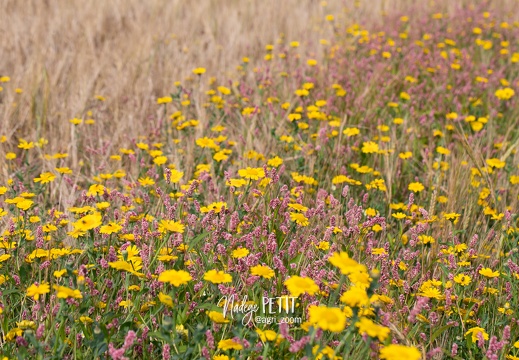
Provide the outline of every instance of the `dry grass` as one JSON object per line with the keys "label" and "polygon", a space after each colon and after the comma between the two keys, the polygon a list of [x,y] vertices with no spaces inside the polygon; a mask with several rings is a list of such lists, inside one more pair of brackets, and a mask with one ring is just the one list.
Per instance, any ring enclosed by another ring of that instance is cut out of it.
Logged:
{"label": "dry grass", "polygon": [[[94,96],[100,94],[106,97],[106,116],[98,120],[116,143],[147,130],[156,117],[155,99],[171,92],[175,80],[184,81],[192,75],[190,70],[199,66],[207,67],[209,76],[217,76],[220,81],[229,77],[243,56],[255,57],[262,56],[265,44],[274,43],[282,33],[288,39],[295,39],[313,47],[323,35],[313,27],[324,10],[316,1],[239,1],[198,1],[194,3],[186,1],[52,1],[2,1],[0,12],[4,17],[0,23],[2,27],[0,73],[11,77],[10,86],[23,88],[24,94],[18,99],[4,98],[1,116],[5,119],[0,126],[0,133],[10,135],[22,129],[18,135],[35,135],[31,132],[36,130],[37,136],[58,137],[65,143],[70,143],[71,136],[67,119],[83,115],[92,105]],[[6,105],[14,101],[20,103],[16,109]]]}

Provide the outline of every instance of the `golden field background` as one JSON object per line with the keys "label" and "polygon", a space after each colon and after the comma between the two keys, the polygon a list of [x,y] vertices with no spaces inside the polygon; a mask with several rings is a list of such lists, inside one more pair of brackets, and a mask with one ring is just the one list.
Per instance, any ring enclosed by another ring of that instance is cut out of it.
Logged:
{"label": "golden field background", "polygon": [[[11,81],[3,85],[0,107],[0,135],[6,135],[11,144],[15,145],[21,136],[35,140],[41,137],[51,140],[48,146],[50,151],[68,151],[73,145],[73,128],[68,120],[75,117],[86,117],[86,111],[96,105],[95,95],[101,95],[107,99],[103,104],[103,116],[96,118],[96,136],[89,136],[90,146],[97,149],[100,140],[109,140],[113,146],[127,144],[131,138],[146,133],[159,110],[155,98],[171,93],[175,81],[188,82],[193,79],[192,68],[201,67],[208,68],[199,89],[203,90],[212,76],[220,83],[228,83],[244,55],[250,58],[252,66],[265,55],[265,44],[274,44],[278,41],[300,41],[299,53],[319,58],[326,49],[318,43],[320,39],[330,39],[341,32],[345,25],[358,22],[364,26],[382,22],[392,14],[407,13],[411,16],[431,6],[449,13],[457,6],[473,2],[465,1],[441,1],[437,2],[372,0],[368,1],[248,0],[228,0],[173,1],[97,0],[88,1],[70,0],[0,0],[0,76],[9,76]],[[513,10],[518,1],[501,0],[488,3],[491,7],[514,18]],[[333,14],[336,20],[332,26],[324,21],[325,14]],[[205,119],[202,108],[198,116],[203,126]],[[21,94],[14,92],[15,87],[24,90]]]}

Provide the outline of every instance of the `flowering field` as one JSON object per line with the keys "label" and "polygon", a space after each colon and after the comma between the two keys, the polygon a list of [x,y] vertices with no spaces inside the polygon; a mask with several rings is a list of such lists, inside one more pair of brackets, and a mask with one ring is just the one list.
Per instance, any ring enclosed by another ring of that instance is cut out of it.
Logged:
{"label": "flowering field", "polygon": [[[128,80],[128,93],[109,93],[110,80],[85,86],[68,81],[55,67],[24,78],[24,66],[6,60],[0,71],[0,229],[0,353],[4,359],[412,359],[519,359],[519,225],[517,218],[519,171],[519,23],[505,7],[484,4],[452,9],[445,4],[394,7],[374,19],[359,1],[344,9],[333,1],[300,5],[311,9],[312,40],[279,34],[234,54],[231,67],[208,57],[182,63],[176,78],[165,79],[149,70],[148,76],[163,79],[138,95]],[[170,40],[155,39],[155,56],[166,59]],[[193,41],[189,54],[204,46]],[[158,67],[158,60],[139,69]],[[56,54],[80,57],[60,50]]]}

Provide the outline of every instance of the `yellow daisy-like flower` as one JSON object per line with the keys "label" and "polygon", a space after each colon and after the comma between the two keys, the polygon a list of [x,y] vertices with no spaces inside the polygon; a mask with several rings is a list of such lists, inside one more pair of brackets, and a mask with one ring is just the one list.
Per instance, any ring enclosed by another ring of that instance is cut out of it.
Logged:
{"label": "yellow daisy-like flower", "polygon": [[168,295],[161,292],[159,292],[158,298],[159,296],[159,301],[169,307],[173,307],[173,301],[172,297]]}
{"label": "yellow daisy-like flower", "polygon": [[240,169],[238,172],[239,176],[243,177],[242,178],[254,180],[258,180],[265,177],[264,169],[262,168],[252,168],[248,167],[245,169]]}
{"label": "yellow daisy-like flower", "polygon": [[375,337],[379,339],[379,341],[384,341],[388,337],[390,333],[390,329],[386,327],[379,325],[375,323],[371,320],[363,316],[355,325],[358,329],[359,334],[366,334],[374,339]]}
{"label": "yellow daisy-like flower", "polygon": [[208,212],[213,211],[217,214],[221,212],[221,211],[225,206],[226,210],[228,207],[226,202],[215,202],[213,203],[208,205],[200,208],[200,211],[203,213],[210,213]]}
{"label": "yellow daisy-like flower", "polygon": [[37,301],[39,299],[40,295],[43,295],[50,292],[50,288],[49,283],[45,282],[42,283],[38,285],[34,284],[30,286],[27,290],[27,294],[26,295],[33,298],[33,299]]}
{"label": "yellow daisy-like flower", "polygon": [[196,75],[201,75],[205,73],[206,71],[206,69],[202,67],[198,67],[192,70],[192,72]]}
{"label": "yellow daisy-like flower", "polygon": [[292,212],[291,214],[290,212],[290,219],[294,222],[295,222],[299,225],[305,227],[309,225],[309,219],[304,215],[305,214]]}
{"label": "yellow daisy-like flower", "polygon": [[422,359],[422,354],[418,349],[414,347],[410,347],[398,344],[392,344],[384,347],[380,351],[380,359],[389,360],[418,360]]}
{"label": "yellow daisy-like flower", "polygon": [[468,330],[465,334],[465,337],[471,335],[471,338],[472,342],[476,342],[478,339],[478,334],[482,334],[484,340],[488,340],[489,338],[488,332],[487,334],[485,330],[486,329],[479,327],[472,327],[472,328]]}
{"label": "yellow daisy-like flower", "polygon": [[462,286],[466,286],[470,284],[471,280],[472,279],[468,276],[464,274],[459,274],[455,276],[453,280],[458,284]]}
{"label": "yellow daisy-like flower", "polygon": [[264,278],[269,279],[275,276],[275,274],[274,270],[269,267],[265,265],[258,265],[250,268],[251,274],[255,276],[259,276]]}
{"label": "yellow daisy-like flower", "polygon": [[245,257],[250,253],[248,249],[241,247],[240,248],[233,250],[232,255],[233,258],[239,259]]}
{"label": "yellow daisy-like flower", "polygon": [[177,233],[183,233],[185,228],[185,224],[184,226],[180,221],[168,220],[161,220],[159,224],[159,231],[163,233],[167,231]]}
{"label": "yellow daisy-like flower", "polygon": [[138,181],[141,186],[145,187],[156,184],[155,183],[155,181],[149,177],[144,177],[146,178],[139,178]]}
{"label": "yellow daisy-like flower", "polygon": [[73,289],[63,286],[55,285],[54,284],[53,289],[57,291],[57,297],[66,299],[70,297],[73,298],[80,299],[83,297],[79,289]]}
{"label": "yellow daisy-like flower", "polygon": [[231,322],[229,320],[225,318],[223,314],[220,312],[214,311],[211,311],[207,312],[207,314],[212,321],[219,324],[227,323]]}
{"label": "yellow daisy-like flower", "polygon": [[210,282],[214,284],[227,283],[233,282],[232,281],[232,276],[229,274],[222,271],[212,270],[208,270],[204,275],[203,279]]}
{"label": "yellow daisy-like flower", "polygon": [[95,228],[101,225],[102,223],[102,216],[101,214],[96,212],[96,213],[84,216],[73,224],[73,225],[76,230],[83,231],[87,231]]}
{"label": "yellow daisy-like flower", "polygon": [[424,185],[419,182],[412,182],[414,183],[410,183],[408,187],[408,190],[415,192],[419,192],[425,189]]}
{"label": "yellow daisy-like flower", "polygon": [[488,278],[493,278],[501,276],[499,275],[501,274],[497,271],[492,271],[492,269],[488,268],[481,268],[483,269],[479,270],[479,274],[480,274]]}
{"label": "yellow daisy-like flower", "polygon": [[308,308],[309,316],[309,321],[314,324],[318,327],[324,330],[328,330],[332,332],[339,332],[343,331],[346,325],[346,314],[339,308],[329,307],[321,305],[317,306],[313,305]]}
{"label": "yellow daisy-like flower", "polygon": [[218,349],[220,349],[224,351],[229,350],[242,350],[243,348],[243,346],[232,339],[227,339],[225,340],[221,340],[218,344]]}
{"label": "yellow daisy-like flower", "polygon": [[54,181],[56,177],[57,176],[50,172],[44,172],[46,173],[41,173],[39,177],[33,179],[35,183],[41,182],[39,183],[44,184]]}
{"label": "yellow daisy-like flower", "polygon": [[191,282],[192,278],[190,274],[186,271],[182,270],[166,270],[159,275],[158,280],[160,282],[166,282],[171,284],[176,287],[179,287],[180,285],[187,284],[190,280]]}
{"label": "yellow daisy-like flower", "polygon": [[379,149],[379,148],[378,144],[372,141],[368,141],[370,142],[364,142],[361,151],[364,153],[369,154],[374,153],[378,153]]}
{"label": "yellow daisy-like flower", "polygon": [[302,294],[306,293],[310,295],[313,295],[319,291],[319,286],[310,278],[297,276],[293,276],[283,282],[291,294],[293,296],[297,297]]}
{"label": "yellow daisy-like flower", "polygon": [[349,256],[346,252],[335,252],[328,260],[331,264],[339,268],[342,274],[348,275],[353,273],[362,272],[367,272],[367,268],[363,265],[358,263],[358,262],[351,258]]}

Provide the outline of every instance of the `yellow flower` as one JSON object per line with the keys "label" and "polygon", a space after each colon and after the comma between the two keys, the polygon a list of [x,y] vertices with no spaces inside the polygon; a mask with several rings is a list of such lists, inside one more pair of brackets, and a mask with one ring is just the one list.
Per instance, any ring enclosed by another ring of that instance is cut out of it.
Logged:
{"label": "yellow flower", "polygon": [[37,301],[38,300],[40,295],[43,295],[50,292],[50,288],[49,283],[45,282],[42,282],[42,283],[38,285],[34,284],[30,286],[27,290],[27,294],[26,295],[30,297],[34,297],[32,298]]}
{"label": "yellow flower", "polygon": [[265,265],[258,265],[250,268],[251,274],[255,276],[259,276],[268,279],[272,278],[275,274],[274,270],[269,267]]}
{"label": "yellow flower", "polygon": [[93,319],[89,318],[91,317],[85,316],[81,316],[79,320],[83,323],[86,324],[88,324],[93,323]]}
{"label": "yellow flower", "polygon": [[5,158],[8,160],[12,160],[17,158],[15,157],[17,157],[15,153],[11,152],[7,152],[9,153],[6,153]]}
{"label": "yellow flower", "polygon": [[63,270],[58,270],[53,272],[54,277],[59,278],[60,278],[68,271],[65,269],[61,269]]}
{"label": "yellow flower", "polygon": [[277,156],[276,155],[274,158],[269,159],[267,163],[269,166],[278,167],[282,164],[283,164],[283,159]]}
{"label": "yellow flower", "polygon": [[210,282],[214,284],[227,283],[233,282],[232,281],[232,276],[229,274],[222,271],[212,270],[208,270],[204,275],[203,279]]}
{"label": "yellow flower", "polygon": [[458,220],[461,215],[456,213],[446,213],[443,215],[444,219],[452,221],[455,223],[457,223]]}
{"label": "yellow flower", "polygon": [[293,276],[283,282],[292,296],[297,297],[302,294],[307,293],[310,295],[313,295],[319,291],[319,288],[312,278],[296,276]]}
{"label": "yellow flower", "polygon": [[70,168],[66,167],[56,167],[55,170],[62,174],[72,174],[72,170]]}
{"label": "yellow flower", "polygon": [[122,226],[114,222],[111,222],[107,225],[105,225],[100,228],[100,233],[103,234],[107,234],[118,233],[122,228]]}
{"label": "yellow flower", "polygon": [[193,69],[193,73],[196,75],[201,75],[205,73],[206,71],[206,69],[202,67],[198,67],[198,68]]}
{"label": "yellow flower", "polygon": [[262,342],[273,341],[282,339],[282,336],[276,333],[275,331],[271,330],[266,330],[256,329],[255,331],[259,336]]}
{"label": "yellow flower", "polygon": [[168,97],[161,97],[157,99],[157,104],[165,104],[169,103],[173,101],[172,97],[166,96]]}
{"label": "yellow flower", "polygon": [[73,289],[63,286],[55,285],[54,284],[53,289],[57,291],[57,297],[66,299],[70,297],[78,299],[81,299],[82,297],[81,291],[77,289]]}
{"label": "yellow flower", "polygon": [[187,283],[192,280],[192,278],[190,274],[186,271],[182,270],[166,270],[159,275],[158,280],[160,282],[166,282],[171,284],[176,287],[180,287],[179,286]]}
{"label": "yellow flower", "polygon": [[324,305],[317,306],[313,305],[308,308],[309,316],[309,321],[314,324],[318,327],[324,330],[328,330],[332,332],[339,332],[343,331],[346,325],[346,316],[344,312],[339,308],[323,306]]}
{"label": "yellow flower", "polygon": [[387,253],[384,248],[373,248],[371,253],[373,254],[371,255],[383,255],[387,254]]}
{"label": "yellow flower", "polygon": [[168,306],[169,307],[173,307],[173,301],[172,297],[168,295],[161,292],[160,291],[158,296],[160,301],[160,302]]}
{"label": "yellow flower", "polygon": [[29,209],[33,204],[33,201],[26,199],[25,199],[16,203],[16,206],[20,209],[25,211]]}
{"label": "yellow flower", "polygon": [[340,300],[347,305],[351,307],[360,307],[365,305],[369,303],[369,298],[366,291],[363,287],[353,286],[342,294]]}
{"label": "yellow flower", "polygon": [[291,220],[295,222],[299,225],[304,227],[309,225],[309,221],[302,213],[298,213],[292,212],[290,215]]}
{"label": "yellow flower", "polygon": [[492,269],[488,268],[481,268],[483,269],[479,270],[479,274],[480,274],[488,278],[500,277],[500,273],[497,271],[492,271]]}
{"label": "yellow flower", "polygon": [[204,148],[208,148],[216,150],[220,149],[218,148],[220,147],[216,144],[215,140],[207,137],[203,137],[196,140],[196,143],[199,147]]}
{"label": "yellow flower", "polygon": [[168,160],[166,156],[158,156],[153,159],[153,163],[160,166],[161,165],[165,164],[167,161]]}
{"label": "yellow flower", "polygon": [[462,286],[466,286],[470,284],[471,280],[472,279],[468,276],[464,274],[459,274],[455,276],[453,280],[458,284]]}
{"label": "yellow flower", "polygon": [[139,178],[138,181],[139,182],[141,186],[145,187],[150,185],[154,185],[155,183],[155,181],[149,177],[144,177],[146,178]]}
{"label": "yellow flower", "polygon": [[240,169],[238,172],[239,176],[246,179],[257,180],[265,177],[264,169],[262,168],[252,168],[248,167],[245,169]]}
{"label": "yellow flower", "polygon": [[405,159],[403,160],[408,159],[412,157],[412,152],[408,151],[409,152],[404,152],[399,154],[399,158],[403,159]]}
{"label": "yellow flower", "polygon": [[96,208],[100,210],[103,210],[108,208],[109,206],[110,208],[110,203],[108,202],[98,202],[100,203],[96,203]]}
{"label": "yellow flower", "polygon": [[340,269],[342,274],[347,275],[358,272],[367,272],[367,268],[363,265],[358,263],[358,262],[351,258],[349,256],[346,252],[335,252],[328,260],[331,264]]}
{"label": "yellow flower", "polygon": [[422,355],[420,351],[416,348],[397,344],[390,344],[392,345],[384,346],[380,351],[380,359],[389,360],[418,360],[422,359]]}
{"label": "yellow flower", "polygon": [[19,148],[26,150],[28,150],[34,147],[34,143],[32,142],[27,142],[26,140],[22,139],[20,139],[18,147]]}
{"label": "yellow flower", "polygon": [[330,247],[330,243],[327,241],[321,241],[316,245],[315,245],[317,249],[324,250],[328,250]]}
{"label": "yellow flower", "polygon": [[515,92],[512,88],[506,87],[508,88],[504,88],[496,90],[495,95],[498,99],[503,100],[509,100],[513,95],[514,97]]}
{"label": "yellow flower", "polygon": [[126,271],[137,276],[142,277],[144,276],[144,274],[137,271],[141,269],[142,269],[142,261],[138,258],[131,261],[120,260],[113,262],[108,262],[109,266],[115,269],[120,270]]}
{"label": "yellow flower", "polygon": [[228,159],[230,157],[226,154],[226,150],[222,150],[214,154],[213,159],[218,162],[223,161]]}
{"label": "yellow flower", "polygon": [[358,328],[359,334],[366,334],[373,338],[377,337],[380,341],[384,341],[388,337],[390,333],[390,329],[386,327],[379,325],[375,323],[371,320],[365,317],[363,317],[354,325]]}
{"label": "yellow flower", "polygon": [[506,164],[505,162],[500,160],[500,159],[495,158],[491,158],[486,160],[487,165],[490,165],[488,166],[500,169],[498,168],[503,168]]}
{"label": "yellow flower", "polygon": [[225,206],[226,210],[228,207],[226,202],[217,202],[213,203],[208,205],[209,206],[201,207],[200,210],[203,213],[209,213],[210,211],[214,211],[215,214],[217,214],[221,212],[221,211]]}
{"label": "yellow flower", "polygon": [[[212,358],[212,360],[228,360],[230,359],[229,356],[225,355],[214,355]],[[247,63],[248,62],[248,58],[243,58],[246,59],[247,59]]]}
{"label": "yellow flower", "polygon": [[424,288],[422,292],[418,293],[418,296],[426,297],[428,298],[441,299],[441,292],[435,287],[431,287]]}
{"label": "yellow flower", "polygon": [[414,183],[410,183],[408,187],[408,190],[415,192],[419,192],[423,190],[424,190],[424,185],[419,182],[412,182]]}
{"label": "yellow flower", "polygon": [[128,308],[128,307],[133,305],[131,301],[129,300],[122,300],[121,302],[120,300],[119,306],[121,307]]}
{"label": "yellow flower", "polygon": [[101,225],[102,223],[102,216],[100,213],[96,212],[96,213],[84,216],[73,224],[73,225],[76,230],[83,231],[87,231],[95,228]]}
{"label": "yellow flower", "polygon": [[166,220],[161,220],[159,224],[159,231],[163,233],[167,231],[178,233],[183,233],[185,228],[185,224],[184,226],[180,221]]}
{"label": "yellow flower", "polygon": [[100,195],[100,196],[104,195],[105,191],[105,187],[103,185],[99,184],[94,184],[89,187],[89,191],[87,192],[87,196],[93,196]]}
{"label": "yellow flower", "polygon": [[224,351],[229,350],[242,350],[243,348],[243,346],[232,339],[228,339],[226,340],[221,340],[218,344],[218,349],[220,349]]}
{"label": "yellow flower", "polygon": [[406,218],[406,215],[404,213],[400,212],[395,212],[397,213],[393,213],[392,216],[393,217],[397,219],[402,219]]}
{"label": "yellow flower", "polygon": [[444,155],[450,155],[450,150],[444,147],[440,146],[439,145],[436,149],[437,153]]}
{"label": "yellow flower", "polygon": [[458,118],[458,114],[456,112],[453,112],[446,114],[446,119],[450,120],[454,120]]}
{"label": "yellow flower", "polygon": [[477,335],[481,333],[483,336],[484,340],[488,340],[489,339],[489,335],[486,333],[484,328],[478,327],[474,327],[470,329],[465,333],[465,337],[468,337],[466,336],[471,335],[472,342],[476,342],[478,340]]}
{"label": "yellow flower", "polygon": [[239,259],[245,257],[249,254],[249,250],[245,248],[241,247],[237,249],[235,249],[232,253],[232,257],[235,258]]}
{"label": "yellow flower", "polygon": [[228,323],[229,323],[229,320],[225,318],[223,314],[221,312],[213,311],[209,311],[207,314],[212,321],[219,324]]}
{"label": "yellow flower", "polygon": [[292,204],[288,204],[288,208],[289,207],[297,211],[305,212],[309,209],[307,207],[302,205],[298,203],[290,203]]}
{"label": "yellow flower", "polygon": [[372,141],[368,141],[370,142],[363,142],[363,146],[361,150],[364,153],[376,153],[379,151],[379,147],[378,144]]}
{"label": "yellow flower", "polygon": [[184,174],[185,173],[174,169],[172,170],[171,171],[170,178],[170,182],[174,184],[177,183],[179,183]]}
{"label": "yellow flower", "polygon": [[329,346],[325,346],[324,348],[319,345],[316,345],[312,347],[312,354],[314,355],[314,359],[317,360],[329,359],[330,360],[342,360],[342,357],[334,355],[334,350]]}
{"label": "yellow flower", "polygon": [[351,137],[360,134],[360,130],[358,128],[354,127],[348,127],[343,130],[343,134],[344,134],[349,137]]}
{"label": "yellow flower", "polygon": [[229,179],[226,183],[227,186],[232,186],[236,188],[239,188],[247,184],[247,181],[242,179]]}
{"label": "yellow flower", "polygon": [[56,178],[56,177],[57,176],[50,172],[40,173],[40,177],[36,178],[34,178],[34,183],[41,182],[42,185],[43,184],[51,182]]}

